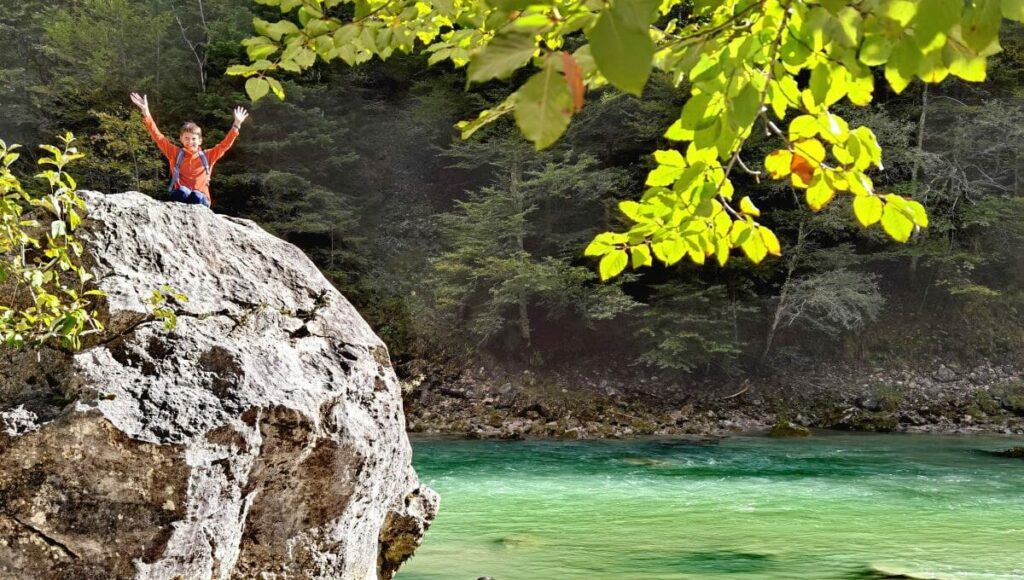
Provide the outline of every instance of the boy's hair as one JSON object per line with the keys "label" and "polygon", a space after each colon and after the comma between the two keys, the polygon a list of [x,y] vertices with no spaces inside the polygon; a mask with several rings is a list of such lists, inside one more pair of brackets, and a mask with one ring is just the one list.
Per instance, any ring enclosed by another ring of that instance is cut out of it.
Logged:
{"label": "boy's hair", "polygon": [[181,133],[191,133],[195,134],[202,135],[202,131],[200,127],[195,123],[190,121],[183,124],[181,128]]}

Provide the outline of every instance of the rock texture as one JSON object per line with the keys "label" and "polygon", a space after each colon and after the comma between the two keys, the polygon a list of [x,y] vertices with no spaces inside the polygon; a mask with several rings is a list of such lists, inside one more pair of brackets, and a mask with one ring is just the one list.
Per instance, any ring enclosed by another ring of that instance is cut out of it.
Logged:
{"label": "rock texture", "polygon": [[[78,354],[54,350],[2,354],[0,376],[0,578],[138,578],[142,579],[297,578],[388,579],[416,547],[438,508],[437,494],[420,484],[412,468],[399,388],[385,347],[358,314],[298,249],[273,237],[250,222],[216,215],[204,207],[158,202],[138,193],[110,195],[86,192],[89,211],[85,234],[99,287],[108,294],[105,306],[106,331]],[[165,283],[188,296],[188,302],[174,303],[178,326],[168,333],[143,300]]]}

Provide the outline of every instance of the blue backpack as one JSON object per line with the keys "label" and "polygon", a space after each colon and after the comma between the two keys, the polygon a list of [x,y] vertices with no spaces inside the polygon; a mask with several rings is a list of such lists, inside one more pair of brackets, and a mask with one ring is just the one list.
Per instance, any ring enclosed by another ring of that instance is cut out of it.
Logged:
{"label": "blue backpack", "polygon": [[[172,192],[174,188],[174,184],[179,180],[180,168],[184,158],[185,152],[185,148],[180,148],[173,171],[168,189],[168,192]],[[201,162],[206,173],[209,177],[210,173],[209,163],[204,151],[200,150],[199,155]]]}

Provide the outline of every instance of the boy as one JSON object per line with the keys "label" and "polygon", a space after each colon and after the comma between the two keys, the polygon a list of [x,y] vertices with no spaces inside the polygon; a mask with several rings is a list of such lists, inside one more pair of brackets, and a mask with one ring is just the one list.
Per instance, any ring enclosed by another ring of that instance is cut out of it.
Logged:
{"label": "boy", "polygon": [[234,121],[232,127],[222,141],[211,149],[204,151],[200,148],[202,144],[202,133],[199,126],[191,122],[186,123],[182,126],[180,138],[183,147],[179,148],[160,132],[149,111],[147,96],[132,92],[131,97],[132,102],[141,109],[147,130],[169,162],[172,176],[169,188],[172,200],[188,204],[201,204],[209,208],[213,200],[210,195],[210,178],[214,164],[222,157],[233,144],[239,133],[240,126],[248,116],[248,112],[242,107],[237,107],[234,111]]}

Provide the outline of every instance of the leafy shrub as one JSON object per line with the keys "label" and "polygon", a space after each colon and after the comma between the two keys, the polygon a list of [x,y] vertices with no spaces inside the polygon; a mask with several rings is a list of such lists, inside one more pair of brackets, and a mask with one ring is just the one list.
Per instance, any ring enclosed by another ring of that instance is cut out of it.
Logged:
{"label": "leafy shrub", "polygon": [[85,209],[85,203],[77,194],[75,181],[65,170],[66,165],[82,156],[73,145],[74,137],[69,133],[60,138],[63,148],[47,145],[40,146],[46,153],[38,163],[48,167],[35,176],[48,184],[48,191],[36,195],[26,190],[10,168],[20,156],[17,145],[9,146],[0,139],[0,339],[5,346],[19,348],[27,344],[39,345],[52,340],[64,347],[80,349],[82,337],[103,330],[96,308],[96,301],[103,292],[85,287],[93,277],[83,265],[83,245],[73,234],[83,220],[78,211]]}

